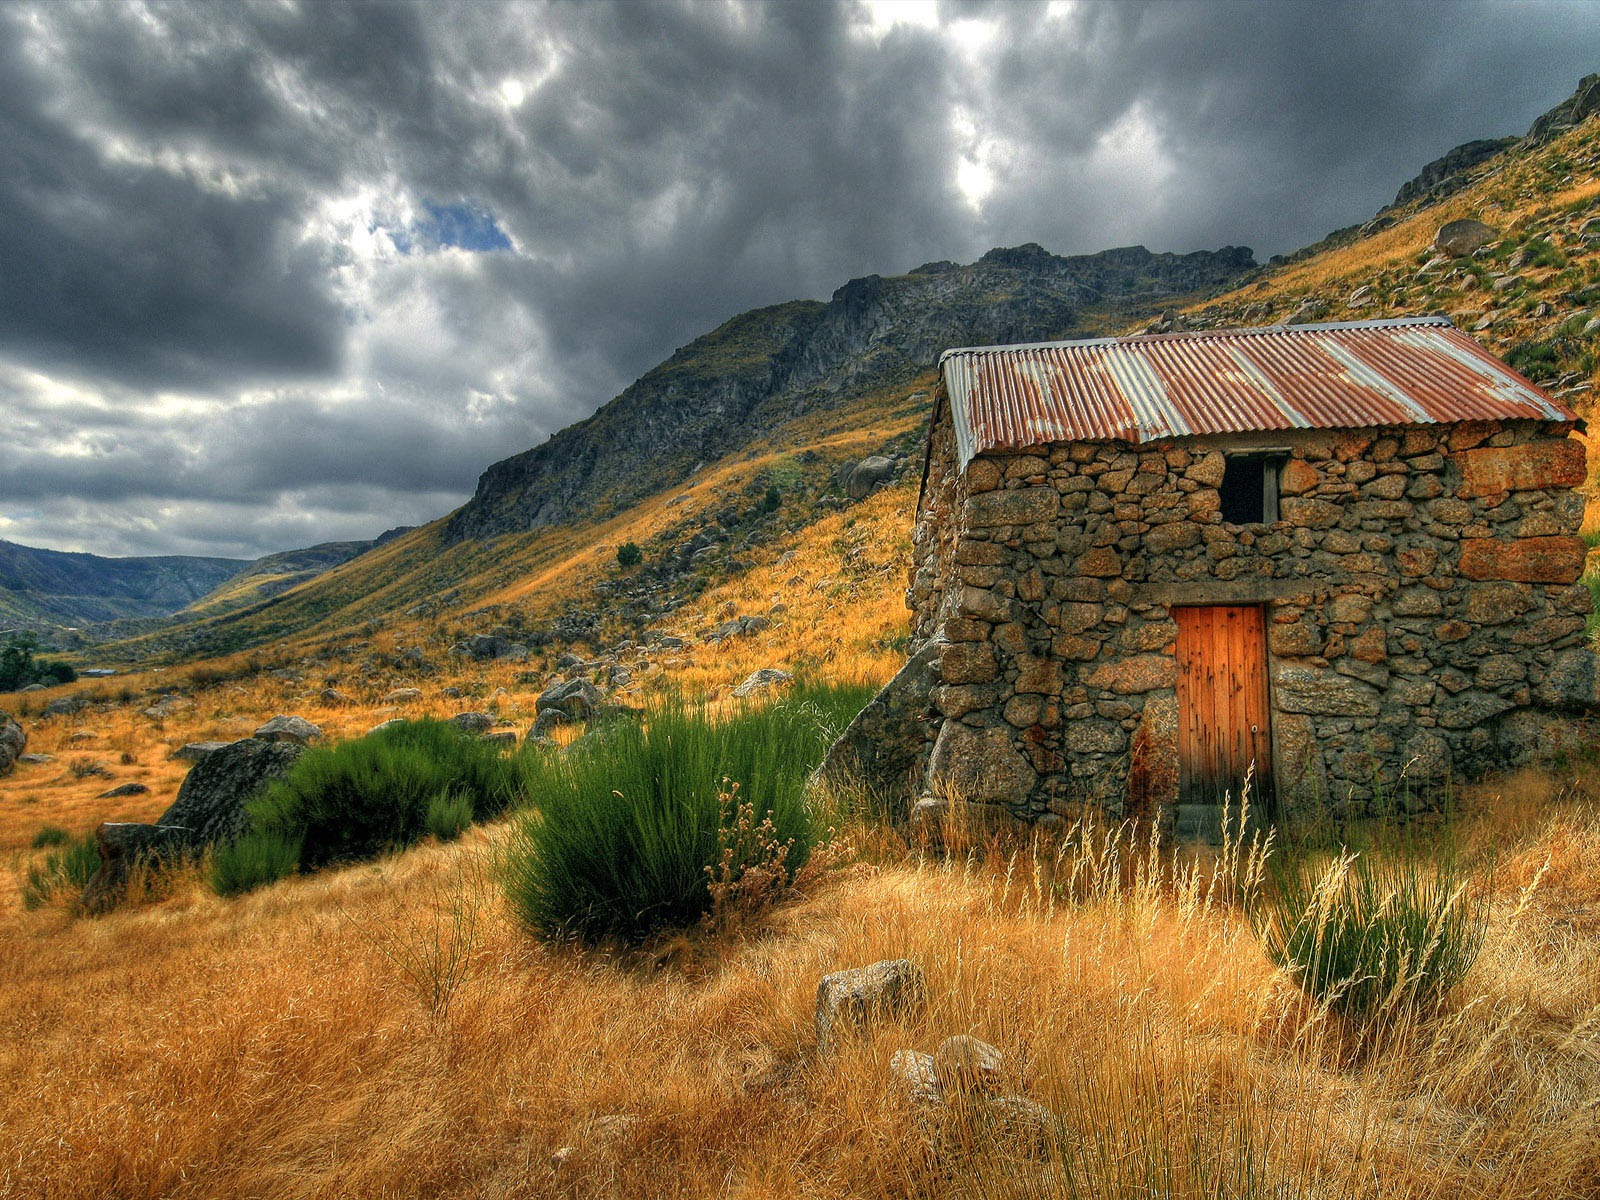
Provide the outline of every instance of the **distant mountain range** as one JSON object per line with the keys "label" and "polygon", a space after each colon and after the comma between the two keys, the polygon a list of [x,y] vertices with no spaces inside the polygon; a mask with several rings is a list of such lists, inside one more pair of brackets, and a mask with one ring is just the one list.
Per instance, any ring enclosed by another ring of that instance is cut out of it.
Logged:
{"label": "distant mountain range", "polygon": [[184,611],[196,616],[228,611],[276,594],[359,555],[407,530],[396,528],[373,540],[327,543],[250,560],[191,556],[109,557],[36,548],[0,540],[0,632],[26,629],[58,640],[66,629],[120,622],[167,618]]}

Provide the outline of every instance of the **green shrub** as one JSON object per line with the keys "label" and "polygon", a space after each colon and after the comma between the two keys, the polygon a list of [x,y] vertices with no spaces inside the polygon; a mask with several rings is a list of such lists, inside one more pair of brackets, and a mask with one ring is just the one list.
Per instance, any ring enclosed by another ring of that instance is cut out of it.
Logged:
{"label": "green shrub", "polygon": [[366,859],[411,844],[428,832],[428,811],[435,798],[446,792],[465,798],[474,819],[483,819],[508,809],[515,794],[515,777],[497,747],[444,722],[424,720],[400,723],[361,739],[309,750],[249,808],[255,828],[301,842],[300,866],[312,870],[337,861]]}
{"label": "green shrub", "polygon": [[838,733],[871,695],[866,689],[801,686],[780,702],[715,721],[702,709],[673,698],[652,706],[638,722],[617,723],[561,752],[525,755],[522,783],[532,805],[504,856],[502,885],[513,909],[529,930],[546,937],[641,939],[659,928],[689,926],[711,909],[713,887],[735,889],[746,870],[771,870],[779,847],[782,872],[789,878],[806,863],[819,835],[819,822],[803,798],[805,780]]}
{"label": "green shrub", "polygon": [[1467,875],[1448,854],[1431,865],[1415,850],[1376,858],[1343,851],[1323,870],[1312,869],[1304,861],[1281,867],[1254,907],[1252,915],[1266,953],[1276,964],[1293,974],[1308,996],[1351,1018],[1362,1022],[1384,1012],[1433,1007],[1466,976],[1482,947],[1488,914],[1484,902],[1467,895]]}
{"label": "green shrub", "polygon": [[473,815],[471,798],[463,794],[452,792],[442,792],[431,801],[425,815],[426,831],[440,841],[450,841],[459,837],[472,823]]}
{"label": "green shrub", "polygon": [[775,512],[782,504],[782,491],[775,485],[771,485],[766,490],[760,503],[759,507],[761,514],[769,514]]}
{"label": "green shrub", "polygon": [[619,546],[616,552],[616,559],[618,566],[624,569],[629,569],[639,564],[643,557],[641,548],[635,543],[630,541]]}
{"label": "green shrub", "polygon": [[218,846],[212,854],[207,880],[215,893],[225,897],[240,894],[270,884],[295,873],[298,869],[301,851],[301,842],[277,830],[254,830],[233,841]]}
{"label": "green shrub", "polygon": [[66,830],[56,826],[48,825],[40,827],[30,842],[33,849],[39,849],[66,844],[71,840],[71,836]]}
{"label": "green shrub", "polygon": [[51,852],[42,864],[29,867],[23,888],[24,907],[29,910],[36,909],[64,890],[81,891],[98,869],[101,861],[96,837],[90,833],[75,840],[68,839],[62,849]]}

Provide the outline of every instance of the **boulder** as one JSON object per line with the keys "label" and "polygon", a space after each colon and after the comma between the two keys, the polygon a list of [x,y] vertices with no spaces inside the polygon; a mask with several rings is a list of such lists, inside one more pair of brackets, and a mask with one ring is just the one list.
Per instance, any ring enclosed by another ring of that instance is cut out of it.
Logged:
{"label": "boulder", "polygon": [[411,687],[403,687],[391,690],[381,698],[380,703],[385,704],[399,704],[420,700],[423,694],[421,688]]}
{"label": "boulder", "polygon": [[347,705],[352,702],[352,698],[336,689],[330,687],[322,690],[319,696],[320,702],[327,706],[336,707]]}
{"label": "boulder", "polygon": [[938,1104],[944,1100],[932,1054],[902,1048],[893,1054],[890,1061],[890,1072],[904,1082],[912,1100],[926,1104]]}
{"label": "boulder", "polygon": [[88,702],[85,698],[75,695],[57,697],[46,704],[42,712],[43,717],[50,717],[76,714],[87,706]]}
{"label": "boulder", "polygon": [[147,785],[136,782],[129,782],[112,788],[97,795],[95,799],[118,798],[146,794],[150,791]]}
{"label": "boulder", "polygon": [[763,668],[749,674],[743,682],[733,690],[733,695],[740,698],[746,698],[761,692],[791,684],[795,677],[790,673],[779,669]]}
{"label": "boulder", "polygon": [[1474,219],[1462,219],[1446,223],[1437,232],[1433,243],[1441,252],[1454,258],[1469,256],[1477,250],[1495,240],[1499,233],[1491,227]]}
{"label": "boulder", "polygon": [[25,750],[27,742],[26,734],[21,725],[8,713],[0,710],[0,776],[8,773]]}
{"label": "boulder", "polygon": [[254,731],[253,738],[268,742],[288,742],[303,746],[323,737],[323,731],[316,725],[298,716],[292,715],[277,715]]}
{"label": "boulder", "polygon": [[468,657],[476,661],[485,661],[507,657],[511,653],[512,645],[506,638],[489,634],[476,634],[451,646],[449,651],[452,655]]}
{"label": "boulder", "polygon": [[446,722],[469,734],[480,735],[487,733],[496,723],[493,715],[483,712],[463,712],[450,717]]}
{"label": "boulder", "polygon": [[171,753],[168,758],[183,761],[198,762],[212,753],[225,747],[231,743],[212,741],[207,742],[187,743]]}
{"label": "boulder", "polygon": [[828,1048],[847,1027],[857,1027],[871,1020],[905,1015],[924,1004],[926,997],[925,977],[920,967],[907,959],[895,959],[830,974],[820,980],[817,993],[815,1021],[819,1047]]}
{"label": "boulder", "polygon": [[191,769],[180,786],[176,799],[154,824],[104,823],[96,830],[102,863],[80,897],[80,907],[89,912],[103,911],[116,902],[134,864],[141,862],[167,863],[198,854],[211,845],[234,840],[248,830],[250,821],[245,805],[274,780],[285,774],[305,750],[300,743],[252,738],[230,743],[204,757]]}
{"label": "boulder", "polygon": [[553,730],[560,726],[570,723],[570,719],[561,709],[549,708],[538,714],[534,723],[527,733],[527,741],[538,744],[548,743]]}
{"label": "boulder", "polygon": [[892,477],[896,468],[896,459],[884,456],[874,455],[846,467],[840,474],[842,485],[851,499],[860,500],[866,498],[875,488]]}
{"label": "boulder", "polygon": [[925,746],[923,722],[931,713],[931,696],[941,644],[931,641],[918,650],[867,706],[851,721],[812,776],[812,782],[840,788],[859,786],[886,801],[891,818],[902,819],[909,815],[909,807]]}
{"label": "boulder", "polygon": [[536,714],[543,715],[546,711],[555,710],[572,721],[587,721],[594,716],[602,701],[602,694],[594,684],[584,679],[552,682],[537,699],[535,704]]}

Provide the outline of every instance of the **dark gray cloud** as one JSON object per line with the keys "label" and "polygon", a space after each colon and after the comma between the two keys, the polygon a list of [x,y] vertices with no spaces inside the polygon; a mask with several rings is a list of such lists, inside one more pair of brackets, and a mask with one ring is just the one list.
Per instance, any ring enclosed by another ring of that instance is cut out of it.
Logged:
{"label": "dark gray cloud", "polygon": [[828,293],[849,277],[1034,240],[1065,254],[1136,242],[1176,251],[1244,242],[1269,255],[1370,215],[1416,168],[1462,140],[1522,130],[1600,62],[1600,28],[1588,3],[888,3],[775,4],[10,4],[0,10],[0,538],[103,552],[256,553],[438,516],[465,497],[480,469],[583,416],[672,349],[748,306]]}

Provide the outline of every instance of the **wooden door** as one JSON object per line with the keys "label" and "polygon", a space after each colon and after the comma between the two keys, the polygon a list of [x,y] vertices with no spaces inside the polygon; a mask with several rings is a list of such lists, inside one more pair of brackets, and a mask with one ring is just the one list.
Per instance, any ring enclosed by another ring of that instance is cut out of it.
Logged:
{"label": "wooden door", "polygon": [[[1264,609],[1254,606],[1177,607],[1171,611],[1177,626],[1180,787],[1180,831],[1216,817],[1225,797],[1237,813],[1246,774],[1254,765],[1251,805],[1258,815],[1267,814],[1272,800],[1271,757]],[[1189,828],[1191,837],[1202,830]]]}

